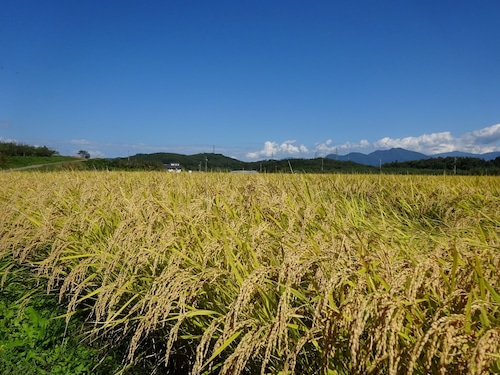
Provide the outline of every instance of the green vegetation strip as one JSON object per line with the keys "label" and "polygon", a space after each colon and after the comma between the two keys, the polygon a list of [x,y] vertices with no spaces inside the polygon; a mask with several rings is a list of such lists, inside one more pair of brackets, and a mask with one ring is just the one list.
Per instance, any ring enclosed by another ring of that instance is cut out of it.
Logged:
{"label": "green vegetation strip", "polygon": [[68,164],[60,167],[64,167],[71,168],[70,164],[76,161],[80,161],[80,159],[74,157],[62,156],[49,156],[45,157],[27,156],[12,156],[5,159],[4,163],[1,163],[0,167],[3,169],[13,169],[31,167],[36,168],[48,165],[64,163]]}
{"label": "green vegetation strip", "polygon": [[117,372],[121,367],[120,361],[115,359],[111,356],[104,356],[98,349],[82,343],[81,324],[74,319],[68,327],[63,319],[58,318],[58,314],[64,314],[65,310],[57,302],[57,298],[53,295],[48,295],[30,271],[16,264],[13,260],[6,257],[0,263],[0,274],[2,282],[0,286],[0,373],[5,374],[106,374]]}
{"label": "green vegetation strip", "polygon": [[40,279],[48,292],[58,294],[68,324],[78,317],[85,319],[85,338],[102,342],[107,349],[115,348],[129,365],[152,366],[160,373],[225,374],[417,374],[440,373],[480,374],[500,372],[500,182],[496,177],[345,175],[288,175],[172,174],[157,172],[81,172],[13,173],[0,174],[0,256]]}

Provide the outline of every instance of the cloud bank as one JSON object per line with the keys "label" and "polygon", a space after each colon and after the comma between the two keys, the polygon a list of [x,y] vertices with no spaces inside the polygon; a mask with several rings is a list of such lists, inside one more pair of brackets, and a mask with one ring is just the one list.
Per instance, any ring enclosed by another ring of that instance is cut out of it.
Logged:
{"label": "cloud bank", "polygon": [[9,138],[5,138],[0,136],[0,142],[5,143],[16,143],[18,142],[14,139]]}
{"label": "cloud bank", "polygon": [[[351,152],[361,152],[367,154],[373,151],[400,147],[408,150],[420,152],[429,155],[447,152],[458,151],[480,154],[496,151],[500,151],[500,123],[476,130],[457,136],[448,131],[398,138],[384,137],[374,141],[364,139],[354,142],[336,143],[333,139],[317,142],[310,147],[296,140],[287,140],[279,142],[274,140],[266,140],[260,150],[244,149],[235,146],[230,148],[221,146],[214,150],[213,145],[152,145],[139,142],[130,144],[102,142],[95,140],[81,139],[63,140],[48,142],[48,146],[57,150],[63,155],[76,155],[79,150],[87,150],[92,157],[123,157],[140,153],[167,152],[185,154],[209,153],[214,152],[229,155],[235,159],[244,160],[299,158],[323,157],[329,154],[345,155]],[[24,142],[30,144],[45,144],[40,140],[16,140],[6,137],[2,137],[0,132],[0,142]]]}
{"label": "cloud bank", "polygon": [[474,146],[478,146],[489,145],[496,142],[500,140],[500,123],[492,126],[471,132],[472,133],[466,133],[462,138],[463,143],[470,144]]}
{"label": "cloud bank", "polygon": [[246,157],[250,159],[256,159],[260,157],[272,157],[276,158],[295,157],[300,157],[325,156],[329,154],[336,154],[343,155],[352,152],[369,153],[376,150],[385,150],[393,148],[403,148],[412,151],[420,152],[429,155],[455,151],[459,151],[480,154],[496,151],[500,151],[500,124],[490,126],[456,137],[450,131],[426,134],[414,137],[395,138],[385,137],[375,141],[369,141],[365,139],[355,142],[347,142],[340,144],[335,144],[332,139],[328,139],[322,142],[317,142],[310,151],[305,145],[296,146],[296,141],[286,141],[280,144],[273,141],[266,141],[262,150],[247,153]]}
{"label": "cloud bank", "polygon": [[271,141],[266,141],[263,148],[259,151],[251,152],[247,153],[247,158],[254,159],[261,157],[273,158],[276,156],[286,157],[287,156],[297,156],[301,154],[308,153],[309,151],[307,147],[301,144],[296,146],[296,140],[289,140],[281,143],[281,144]]}

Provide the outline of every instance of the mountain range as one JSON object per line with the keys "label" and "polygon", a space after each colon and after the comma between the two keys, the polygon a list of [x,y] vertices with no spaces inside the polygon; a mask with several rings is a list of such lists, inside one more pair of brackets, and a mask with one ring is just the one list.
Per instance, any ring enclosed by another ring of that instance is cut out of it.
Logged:
{"label": "mountain range", "polygon": [[428,155],[421,153],[400,148],[394,148],[387,150],[378,150],[368,154],[354,152],[344,155],[328,154],[326,158],[342,161],[351,161],[360,164],[379,167],[382,164],[394,162],[401,162],[426,159],[442,157],[470,157],[483,159],[488,161],[500,157],[500,152],[493,152],[482,154],[477,154],[455,151],[451,152]]}

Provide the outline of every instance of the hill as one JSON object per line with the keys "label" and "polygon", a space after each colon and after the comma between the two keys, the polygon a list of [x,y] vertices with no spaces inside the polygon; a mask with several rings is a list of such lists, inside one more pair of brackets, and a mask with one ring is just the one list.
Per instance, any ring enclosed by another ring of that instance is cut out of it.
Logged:
{"label": "hill", "polygon": [[51,149],[44,146],[33,146],[11,142],[0,142],[0,169],[24,169],[35,166],[40,167],[44,165],[78,161],[80,160],[79,158],[70,156],[60,156],[57,151]]}
{"label": "hill", "polygon": [[146,164],[151,168],[155,167],[162,169],[164,164],[173,163],[180,163],[184,170],[201,171],[221,171],[244,170],[253,170],[259,172],[276,172],[280,173],[301,172],[309,173],[334,172],[344,172],[370,173],[375,169],[349,161],[340,161],[323,158],[307,159],[287,159],[277,160],[271,159],[252,162],[246,162],[225,156],[221,154],[208,153],[189,155],[170,153],[154,153],[152,154],[139,154],[126,158],[119,159],[119,162],[123,165],[127,163],[139,163]]}
{"label": "hill", "polygon": [[132,161],[137,161],[145,163],[149,163],[163,167],[164,164],[173,163],[180,163],[183,169],[187,170],[198,171],[212,170],[213,171],[221,171],[237,169],[244,169],[246,163],[220,154],[208,153],[203,153],[191,155],[187,155],[174,153],[154,153],[150,154],[137,154],[126,159]]}
{"label": "hill", "polygon": [[457,151],[452,151],[454,152],[451,152],[436,154],[431,155],[431,157],[466,157],[483,159],[487,161],[493,160],[500,156],[500,152],[491,152],[483,154],[479,154],[469,153]]}

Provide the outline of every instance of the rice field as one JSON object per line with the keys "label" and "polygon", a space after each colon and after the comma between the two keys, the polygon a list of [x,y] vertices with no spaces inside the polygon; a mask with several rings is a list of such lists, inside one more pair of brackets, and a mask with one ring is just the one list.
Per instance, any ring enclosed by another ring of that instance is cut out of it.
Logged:
{"label": "rice field", "polygon": [[230,374],[484,374],[500,372],[500,179],[496,177],[271,174],[244,175],[215,173],[172,174],[157,172],[12,172],[0,174],[0,257],[27,266],[50,292],[57,292],[68,322],[76,312],[85,314],[87,340],[102,340],[115,347],[124,348],[123,363],[153,362],[157,373]]}

